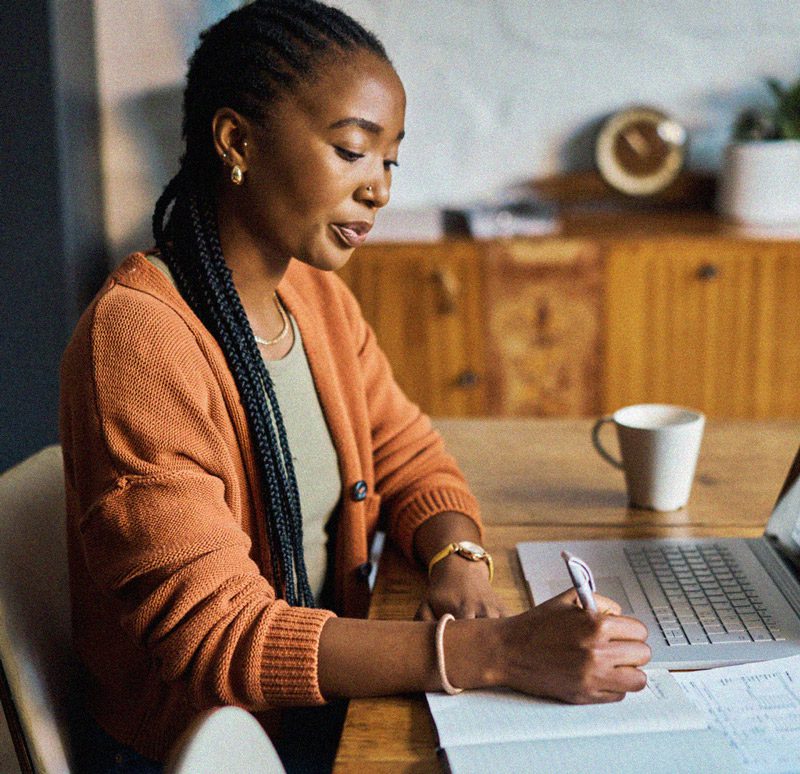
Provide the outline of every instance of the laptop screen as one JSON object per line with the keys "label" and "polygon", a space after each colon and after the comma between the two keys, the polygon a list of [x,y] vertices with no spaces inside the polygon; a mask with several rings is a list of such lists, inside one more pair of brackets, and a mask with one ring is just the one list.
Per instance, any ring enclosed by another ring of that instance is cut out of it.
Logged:
{"label": "laptop screen", "polygon": [[796,566],[800,561],[800,451],[798,451],[765,530],[766,534],[777,542],[782,552],[792,558]]}

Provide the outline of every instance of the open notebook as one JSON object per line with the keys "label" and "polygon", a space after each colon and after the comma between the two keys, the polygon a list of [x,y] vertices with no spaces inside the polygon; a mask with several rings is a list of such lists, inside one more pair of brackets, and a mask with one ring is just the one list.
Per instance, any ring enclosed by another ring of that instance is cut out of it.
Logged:
{"label": "open notebook", "polygon": [[576,706],[505,692],[473,691],[454,696],[432,693],[427,696],[441,746],[452,774],[483,774],[487,771],[518,772],[554,771],[587,773],[612,771],[616,774],[702,772],[782,772],[798,770],[800,742],[800,656],[775,661],[673,675],[663,670],[648,670],[648,687],[640,693],[630,694],[620,703]]}

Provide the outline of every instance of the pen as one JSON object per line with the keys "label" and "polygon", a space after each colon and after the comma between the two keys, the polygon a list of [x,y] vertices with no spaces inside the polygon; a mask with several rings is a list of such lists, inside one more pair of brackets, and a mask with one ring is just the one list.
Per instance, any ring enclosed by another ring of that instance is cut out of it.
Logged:
{"label": "pen", "polygon": [[562,551],[561,556],[565,561],[571,579],[576,591],[581,604],[585,610],[592,612],[598,612],[593,593],[596,589],[596,585],[591,571],[588,565],[582,560],[566,551]]}

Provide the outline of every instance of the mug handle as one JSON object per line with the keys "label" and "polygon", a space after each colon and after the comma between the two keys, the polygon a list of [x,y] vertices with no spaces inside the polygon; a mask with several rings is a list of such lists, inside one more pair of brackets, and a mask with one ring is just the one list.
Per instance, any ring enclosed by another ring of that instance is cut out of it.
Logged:
{"label": "mug handle", "polygon": [[624,469],[624,464],[611,455],[603,446],[600,440],[600,433],[601,429],[604,424],[613,422],[613,416],[606,416],[597,420],[594,425],[591,432],[593,445],[598,453],[610,464],[619,469]]}

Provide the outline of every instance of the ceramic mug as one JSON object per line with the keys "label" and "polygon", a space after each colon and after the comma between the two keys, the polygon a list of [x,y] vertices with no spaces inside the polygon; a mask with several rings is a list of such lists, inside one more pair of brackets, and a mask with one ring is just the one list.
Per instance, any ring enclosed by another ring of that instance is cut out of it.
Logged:
{"label": "ceramic mug", "polygon": [[[632,506],[660,511],[673,511],[685,506],[689,498],[706,419],[702,413],[678,406],[663,404],[638,404],[619,409],[614,414],[597,420],[592,430],[592,441],[595,448],[606,461],[624,471],[629,500]],[[606,423],[612,423],[616,429],[622,459],[618,460],[603,447],[600,437],[601,430]]]}

